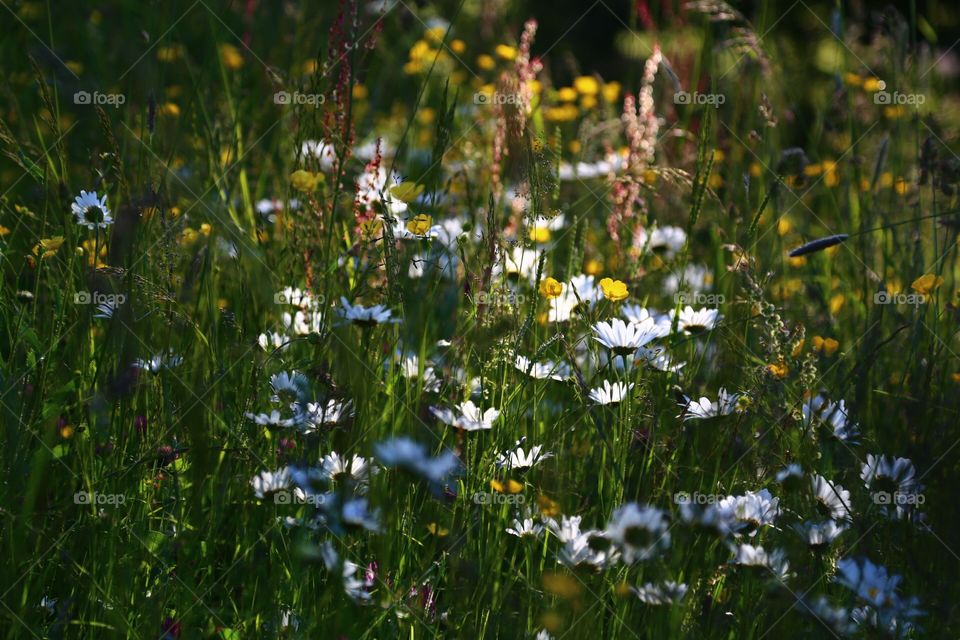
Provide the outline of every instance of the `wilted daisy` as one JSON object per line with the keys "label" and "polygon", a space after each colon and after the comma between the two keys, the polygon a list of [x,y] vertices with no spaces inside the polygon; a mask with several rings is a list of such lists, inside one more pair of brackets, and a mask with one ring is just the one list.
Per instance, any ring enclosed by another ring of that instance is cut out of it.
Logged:
{"label": "wilted daisy", "polygon": [[644,604],[651,605],[663,605],[681,602],[685,596],[688,590],[688,585],[672,581],[668,581],[660,584],[648,583],[638,587],[632,587],[631,590]]}
{"label": "wilted daisy", "polygon": [[778,578],[782,581],[789,577],[789,567],[784,550],[776,549],[769,553],[761,546],[754,546],[747,544],[741,544],[736,548],[736,552],[731,564],[747,567],[759,567],[768,569]]}
{"label": "wilted daisy", "polygon": [[545,529],[544,525],[537,523],[531,518],[527,517],[522,519],[515,519],[512,526],[505,529],[506,533],[521,538],[526,537],[539,538]]}
{"label": "wilted daisy", "polygon": [[674,316],[678,316],[678,329],[690,335],[695,335],[715,328],[717,324],[722,318],[717,309],[702,308],[698,310],[694,310],[691,306],[687,305],[677,315],[674,310],[671,313],[671,320]]}
{"label": "wilted daisy", "polygon": [[841,486],[833,483],[818,475],[812,475],[812,487],[816,502],[825,515],[838,520],[852,520],[850,493]]}
{"label": "wilted daisy", "polygon": [[618,318],[614,318],[610,322],[602,321],[596,323],[593,327],[594,339],[615,354],[623,356],[631,354],[641,347],[654,340],[665,335],[662,326],[657,324],[651,317],[639,323],[628,323]]}
{"label": "wilted daisy", "polygon": [[421,374],[420,367],[420,358],[415,354],[403,354],[402,351],[399,355],[400,370],[405,379],[411,380],[421,380],[422,386],[425,391],[434,393],[440,390],[443,381],[437,376],[434,366],[425,363]]}
{"label": "wilted daisy", "polygon": [[793,463],[777,472],[776,477],[776,482],[782,484],[793,479],[799,479],[803,478],[803,471],[800,465]]}
{"label": "wilted daisy", "polygon": [[365,307],[359,304],[355,305],[351,305],[345,297],[341,297],[341,306],[338,310],[338,314],[343,318],[351,322],[360,326],[373,326],[379,324],[400,322],[401,319],[392,317],[392,311],[383,305],[378,304],[371,307]]}
{"label": "wilted daisy", "polygon": [[613,514],[605,530],[605,535],[621,552],[624,561],[628,563],[650,559],[660,551],[670,547],[669,523],[664,512],[654,507],[629,503],[617,509]]}
{"label": "wilted daisy", "polygon": [[612,384],[607,380],[603,380],[603,387],[593,388],[589,393],[589,398],[594,402],[601,405],[614,404],[619,403],[625,399],[630,390],[634,387],[633,383],[627,384],[620,382],[616,382]]}
{"label": "wilted daisy", "polygon": [[96,192],[81,191],[71,206],[71,210],[78,224],[92,230],[99,228],[106,228],[114,222],[106,203],[107,196],[98,197]]}
{"label": "wilted daisy", "polygon": [[718,401],[712,401],[705,396],[697,400],[684,396],[686,403],[682,415],[684,420],[699,420],[713,418],[732,414],[737,409],[740,398],[740,394],[729,394],[726,389],[721,387],[718,393]]}
{"label": "wilted daisy", "polygon": [[551,379],[559,381],[563,381],[569,379],[571,374],[569,364],[562,362],[555,362],[548,360],[541,362],[534,362],[522,355],[516,355],[514,363],[515,368],[527,375],[536,379]]}
{"label": "wilted daisy", "polygon": [[833,520],[828,520],[821,523],[815,523],[810,521],[806,521],[802,524],[794,525],[794,529],[806,540],[809,547],[819,550],[827,547],[842,533],[846,530],[845,526],[839,525]]}
{"label": "wilted daisy", "polygon": [[525,452],[522,446],[523,439],[517,441],[515,450],[509,450],[499,455],[495,463],[497,468],[513,470],[532,468],[544,460],[554,457],[553,453],[543,450],[542,445],[535,445],[530,448],[529,452]]}
{"label": "wilted daisy", "polygon": [[263,471],[251,479],[250,483],[253,488],[257,498],[262,499],[279,491],[287,490],[291,485],[290,470],[285,467],[273,472],[269,471]]}

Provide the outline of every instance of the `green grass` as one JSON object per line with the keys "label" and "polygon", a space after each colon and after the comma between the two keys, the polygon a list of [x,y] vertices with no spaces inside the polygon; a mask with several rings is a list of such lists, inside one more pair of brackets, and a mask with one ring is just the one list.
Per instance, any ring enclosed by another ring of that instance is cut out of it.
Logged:
{"label": "green grass", "polygon": [[[809,614],[819,596],[848,613],[866,601],[837,580],[839,560],[864,557],[902,577],[896,592],[922,609],[902,637],[951,637],[957,633],[958,512],[953,488],[960,479],[957,260],[957,97],[945,62],[957,28],[944,5],[913,4],[882,22],[843,4],[785,5],[763,2],[748,16],[651,2],[656,34],[623,2],[567,9],[570,32],[538,33],[532,51],[546,62],[529,112],[517,113],[517,69],[499,45],[519,46],[526,19],[551,11],[533,2],[399,4],[380,14],[326,3],[53,3],[0,1],[6,36],[0,43],[0,189],[0,443],[0,615],[10,638],[386,638],[467,637],[642,638],[887,637],[889,630],[864,623],[839,632]],[[504,531],[527,513],[535,525],[579,515],[582,529],[603,529],[627,502],[661,508],[668,527],[648,559],[591,566],[564,561],[556,533],[517,538]],[[612,367],[591,327],[620,316],[627,303],[677,313],[703,272],[699,290],[723,316],[715,328],[690,336],[678,320],[655,343],[684,367],[676,372]],[[340,476],[320,508],[257,497],[250,478],[286,467],[317,467],[330,452],[361,456],[377,469],[367,488]],[[775,523],[722,535],[683,522],[678,495],[738,496],[765,488],[780,500]],[[306,377],[301,402],[350,401],[353,417],[313,430],[258,425],[249,415],[291,410],[272,399],[271,376],[295,370]],[[647,161],[609,175],[569,178],[567,168],[631,148],[622,99],[647,89],[658,121]],[[893,518],[860,476],[868,454],[911,459],[924,522]],[[568,321],[552,323],[540,285],[549,277],[565,283],[584,273],[626,282],[629,299],[584,302]],[[843,487],[854,512],[845,532],[823,550],[810,549],[793,525],[828,519],[810,489],[813,473]],[[433,457],[455,452],[459,469],[436,483],[386,463],[377,448],[395,436],[413,438]],[[847,443],[804,425],[802,405],[820,393],[844,406],[861,435]],[[404,212],[389,213],[390,181],[357,198],[375,140],[382,139],[380,167],[422,190]],[[444,424],[431,409],[470,400],[501,412],[492,429],[469,432]],[[682,396],[716,398],[721,387],[742,396],[735,412],[706,420],[683,420]],[[76,223],[70,207],[82,189],[107,196],[113,224],[95,230]],[[275,297],[288,286],[311,292],[317,315],[312,330],[298,333],[283,319],[297,310]],[[731,564],[738,543],[784,551],[787,574]],[[496,462],[521,439],[554,454],[529,470],[504,470]],[[566,381],[531,378],[514,367],[514,356],[573,363]],[[385,305],[399,321],[368,326],[340,318],[341,296],[351,304]],[[671,605],[645,604],[631,588],[668,581],[687,584],[686,596]],[[450,239],[399,237],[417,213],[456,230]],[[588,396],[606,380],[632,385],[627,401],[601,406]],[[838,246],[793,260],[787,253],[806,242],[840,232],[851,236]],[[655,228],[675,228],[683,238],[666,253],[636,239]],[[342,513],[342,504],[364,496],[378,526],[365,528]],[[873,97],[880,91],[924,99],[897,111]],[[724,98],[719,106],[676,103],[680,90]],[[665,56],[651,85],[642,76],[655,41]],[[83,298],[125,296],[107,319]],[[171,353],[181,360],[153,373],[132,363]],[[300,200],[269,218],[257,210],[262,199]],[[310,140],[327,140],[333,156],[324,160],[300,152]],[[921,303],[878,304],[877,293],[925,295]],[[276,104],[278,92],[322,97],[322,104]],[[577,58],[595,60],[600,49],[613,60],[601,77]],[[613,21],[614,43],[591,40],[589,29]],[[776,474],[791,463],[803,468],[803,480],[778,482]],[[298,169],[322,175],[315,189],[300,189]],[[77,104],[80,91],[121,103]],[[530,220],[564,216],[547,234]],[[319,514],[328,516],[313,528],[286,524]],[[508,257],[523,251],[525,273],[517,277]],[[412,260],[429,260],[421,278],[410,274]],[[264,349],[257,341],[267,331],[282,334]]]}

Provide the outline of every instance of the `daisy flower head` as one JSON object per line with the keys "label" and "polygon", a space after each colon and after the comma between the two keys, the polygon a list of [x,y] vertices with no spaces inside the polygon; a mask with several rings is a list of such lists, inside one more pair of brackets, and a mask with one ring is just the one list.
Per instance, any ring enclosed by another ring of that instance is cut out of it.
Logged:
{"label": "daisy flower head", "polygon": [[537,523],[531,518],[527,517],[522,519],[519,518],[515,519],[512,526],[505,529],[506,533],[521,538],[539,538],[543,533],[545,529],[544,525]]}
{"label": "daisy flower head", "polygon": [[728,393],[725,388],[720,387],[717,401],[712,401],[705,396],[697,400],[684,396],[686,403],[682,414],[684,421],[708,419],[731,414],[738,409],[741,395]]}
{"label": "daisy flower head", "polygon": [[653,606],[674,604],[682,601],[688,590],[688,585],[672,581],[668,581],[661,584],[646,583],[645,585],[637,587],[631,587],[631,590],[644,604]]}
{"label": "daisy flower head", "polygon": [[809,547],[816,550],[821,550],[826,548],[841,534],[846,530],[846,525],[839,525],[833,520],[828,520],[822,523],[815,523],[810,521],[806,521],[802,524],[794,525],[794,529],[806,540]]}
{"label": "daisy flower head", "polygon": [[686,241],[686,233],[682,228],[674,226],[666,226],[662,227],[655,227],[649,235],[642,229],[633,244],[639,249],[648,251],[662,256],[667,259],[671,259],[683,246]]}
{"label": "daisy flower head", "polygon": [[628,563],[653,558],[660,550],[669,548],[670,542],[669,524],[665,513],[659,509],[649,506],[643,506],[636,503],[629,503],[615,510],[604,534],[621,552],[624,561]]}
{"label": "daisy flower head", "polygon": [[383,305],[379,304],[369,307],[365,307],[359,304],[351,305],[345,297],[341,297],[341,306],[338,310],[339,315],[344,319],[362,327],[370,327],[378,324],[395,323],[399,323],[401,320],[392,316],[392,311]]}
{"label": "daisy flower head", "polygon": [[756,492],[747,490],[742,496],[727,496],[718,503],[718,508],[723,512],[731,512],[736,521],[735,530],[747,529],[750,536],[755,535],[760,528],[773,525],[781,513],[779,499],[774,497],[766,488]]}
{"label": "daisy flower head", "polygon": [[525,451],[522,446],[524,439],[517,441],[514,450],[509,450],[499,455],[494,465],[499,469],[516,470],[529,469],[539,464],[545,460],[554,457],[554,453],[544,450],[542,445],[535,445],[530,448],[529,451]]}
{"label": "daisy flower head", "polygon": [[762,546],[754,546],[747,544],[742,544],[737,547],[734,558],[731,560],[731,564],[747,567],[756,567],[770,570],[780,580],[786,579],[789,575],[789,565],[786,559],[786,553],[780,548],[768,553]]}
{"label": "daisy flower head", "polygon": [[722,318],[722,316],[717,309],[702,308],[695,311],[691,306],[687,305],[677,313],[674,311],[671,312],[671,320],[675,317],[677,317],[679,329],[689,335],[696,335],[714,329]]}
{"label": "daisy flower head", "polygon": [[291,485],[290,470],[285,467],[275,471],[263,471],[251,479],[250,483],[258,499],[262,499],[277,492],[287,490]]}
{"label": "daisy flower head", "polygon": [[564,362],[555,362],[548,360],[541,362],[535,362],[524,356],[516,354],[514,362],[515,368],[525,374],[535,379],[552,379],[558,381],[563,381],[569,379],[571,375],[570,366]]}
{"label": "daisy flower head", "polygon": [[832,436],[840,441],[855,444],[860,433],[858,425],[849,419],[847,409],[843,400],[836,403],[830,401],[822,394],[818,394],[808,399],[801,407],[804,426],[808,428],[815,424],[819,424],[829,431]]}
{"label": "daisy flower head", "polygon": [[80,195],[76,197],[74,202],[71,206],[71,211],[76,218],[77,224],[92,230],[99,228],[104,229],[108,227],[114,222],[110,211],[106,204],[107,196],[100,196],[95,192],[80,191]]}
{"label": "daisy flower head", "polygon": [[589,393],[589,398],[594,402],[601,405],[615,404],[619,403],[625,399],[634,386],[634,383],[627,384],[620,382],[616,382],[612,384],[607,380],[603,380],[603,387],[593,388]]}
{"label": "daisy flower head", "polygon": [[664,336],[663,327],[659,325],[651,318],[639,323],[627,323],[619,318],[614,318],[610,322],[604,321],[597,322],[593,327],[594,339],[602,345],[617,355],[625,356],[634,352],[641,347],[656,339]]}
{"label": "daisy flower head", "polygon": [[306,433],[310,433],[318,430],[324,426],[334,426],[344,424],[354,416],[354,410],[352,401],[346,400],[329,399],[325,402],[306,402],[305,410],[299,417]]}
{"label": "daisy flower head", "polygon": [[820,475],[812,475],[812,488],[818,508],[826,515],[835,520],[844,520],[848,521],[852,519],[852,512],[850,496],[850,492],[846,490],[840,485],[832,483]]}

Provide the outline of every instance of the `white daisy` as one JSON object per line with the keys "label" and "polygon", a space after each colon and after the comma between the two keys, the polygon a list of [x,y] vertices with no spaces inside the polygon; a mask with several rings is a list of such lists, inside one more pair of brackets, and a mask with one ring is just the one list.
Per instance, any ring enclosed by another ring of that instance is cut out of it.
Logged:
{"label": "white daisy", "polygon": [[545,528],[543,524],[535,524],[533,518],[525,518],[521,520],[519,518],[514,520],[512,527],[505,528],[505,531],[511,535],[522,538],[525,537],[539,538],[542,534]]}
{"label": "white daisy", "polygon": [[685,396],[686,402],[682,415],[684,420],[703,420],[732,414],[737,408],[741,394],[729,394],[726,389],[721,387],[718,393],[718,401],[712,401],[704,396],[697,401]]}
{"label": "white daisy", "polygon": [[672,258],[683,246],[686,241],[686,233],[682,228],[674,226],[666,226],[662,227],[655,227],[649,235],[642,229],[634,240],[634,246],[640,249],[664,255],[668,259]]}
{"label": "white daisy", "polygon": [[329,399],[325,402],[306,402],[306,410],[299,418],[306,426],[305,432],[315,431],[324,426],[333,426],[343,424],[353,417],[354,413],[352,402],[348,400]]}
{"label": "white daisy", "polygon": [[789,567],[785,552],[780,548],[768,553],[760,546],[755,547],[748,544],[742,544],[737,547],[735,555],[730,563],[747,567],[760,567],[768,569],[776,576],[782,580],[786,579],[789,575],[788,571]]}
{"label": "white daisy", "polygon": [[296,418],[283,418],[278,410],[274,409],[269,413],[258,413],[247,412],[243,415],[256,424],[260,426],[285,428],[294,426],[297,422]]}
{"label": "white daisy", "polygon": [[365,488],[369,482],[370,476],[378,473],[378,468],[374,466],[370,460],[355,454],[351,456],[342,456],[334,451],[325,455],[321,461],[321,470],[326,477],[333,481],[347,478],[361,488]]}
{"label": "white daisy", "polygon": [[167,353],[154,355],[148,360],[138,359],[134,362],[134,366],[140,369],[149,371],[151,373],[156,374],[165,369],[171,369],[180,366],[183,360],[181,356],[171,350]]}
{"label": "white daisy", "polygon": [[626,355],[634,352],[641,347],[654,340],[665,335],[662,326],[657,324],[655,320],[649,318],[639,323],[627,323],[616,317],[609,322],[601,321],[592,326],[595,334],[594,339],[608,349],[618,355]]}
{"label": "white daisy", "polygon": [[859,434],[858,425],[848,419],[848,413],[843,399],[836,403],[830,402],[823,394],[818,394],[809,399],[802,405],[803,423],[806,428],[810,428],[815,423],[819,424],[830,431],[832,436],[841,441],[855,444]]}
{"label": "white daisy", "polygon": [[270,384],[273,394],[270,401],[277,403],[282,403],[285,405],[301,401],[308,393],[309,389],[309,380],[302,373],[295,371],[288,372],[284,371],[271,376],[270,380]]}
{"label": "white daisy", "polygon": [[748,535],[754,535],[761,527],[773,525],[780,514],[779,499],[774,497],[766,488],[756,492],[747,490],[743,496],[727,496],[717,504],[721,512],[732,512],[738,523],[737,529],[748,527],[752,529]]}
{"label": "white daisy", "polygon": [[339,315],[343,318],[360,326],[373,326],[377,324],[400,322],[400,319],[392,317],[392,311],[383,305],[378,304],[371,307],[365,307],[359,304],[355,305],[351,305],[345,297],[341,297],[341,306],[338,310]]}
{"label": "white daisy", "polygon": [[507,451],[499,455],[495,463],[497,468],[515,470],[531,468],[545,460],[554,457],[553,453],[543,450],[543,445],[535,445],[530,448],[529,452],[525,452],[522,446],[523,439],[516,442],[516,449]]}
{"label": "white daisy", "polygon": [[376,456],[384,466],[402,468],[412,472],[435,484],[442,484],[460,468],[460,461],[452,451],[447,450],[435,457],[429,455],[425,446],[407,437],[395,437],[375,445],[374,449]]}
{"label": "white daisy", "polygon": [[489,408],[482,412],[470,399],[458,406],[460,416],[457,421],[456,426],[467,431],[490,430],[500,414],[500,410]]}
{"label": "white daisy", "polygon": [[794,529],[803,537],[805,538],[809,547],[819,550],[827,547],[842,533],[846,530],[846,526],[837,524],[834,520],[828,520],[821,523],[815,523],[810,521],[806,521],[802,524],[794,525]]}
{"label": "white daisy", "polygon": [[625,563],[632,563],[639,560],[647,560],[655,556],[661,550],[669,548],[670,544],[669,524],[665,513],[659,509],[649,506],[642,506],[635,503],[628,503],[617,509],[613,514],[604,534],[621,552]]}
{"label": "white daisy", "polygon": [[671,320],[678,315],[678,329],[690,335],[694,335],[714,329],[722,317],[717,309],[702,308],[695,311],[691,306],[687,305],[677,314],[675,310],[671,312]]}
{"label": "white daisy", "polygon": [[273,350],[282,348],[286,348],[289,337],[283,333],[271,332],[260,333],[257,342],[260,347],[265,350]]}
{"label": "white daisy", "polygon": [[816,502],[825,515],[837,520],[852,520],[850,493],[841,486],[833,483],[818,475],[812,475],[812,487]]}
{"label": "white daisy", "polygon": [[306,335],[320,333],[323,324],[324,314],[322,310],[298,310],[293,313],[284,311],[281,316],[281,321],[284,328],[290,331],[295,335]]}
{"label": "white daisy", "polygon": [[548,529],[564,544],[558,557],[561,562],[571,567],[586,566],[594,568],[602,568],[615,562],[618,558],[618,551],[611,546],[610,541],[606,539],[603,531],[595,530],[580,531],[581,516],[572,517],[562,516],[559,523],[552,519],[547,520]]}
{"label": "white daisy", "polygon": [[274,472],[268,471],[263,471],[251,479],[250,483],[254,490],[255,494],[258,499],[262,499],[279,491],[286,490],[291,486],[290,470],[285,467]]}
{"label": "white daisy", "polygon": [[106,203],[107,196],[98,197],[96,192],[81,191],[71,206],[71,210],[78,224],[92,230],[99,228],[105,229],[114,222]]}
{"label": "white daisy", "polygon": [[668,581],[661,584],[646,583],[645,585],[637,587],[632,587],[631,590],[644,604],[651,605],[663,605],[676,603],[682,601],[688,590],[688,586],[685,584]]}
{"label": "white daisy", "polygon": [[569,379],[571,375],[569,364],[562,362],[554,362],[547,360],[540,362],[534,362],[522,355],[516,355],[514,363],[515,368],[527,375],[536,379],[551,379],[559,381],[563,381]]}
{"label": "white daisy", "polygon": [[614,404],[619,403],[625,399],[630,391],[634,387],[634,383],[626,384],[619,382],[611,384],[608,380],[603,380],[603,387],[594,388],[589,393],[589,398],[594,402],[601,405]]}

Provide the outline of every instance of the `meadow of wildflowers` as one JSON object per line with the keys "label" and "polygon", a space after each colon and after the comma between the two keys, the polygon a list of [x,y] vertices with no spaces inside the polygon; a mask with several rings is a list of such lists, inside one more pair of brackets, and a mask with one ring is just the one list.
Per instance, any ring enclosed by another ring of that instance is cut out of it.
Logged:
{"label": "meadow of wildflowers", "polygon": [[954,638],[960,636],[960,507],[960,294],[960,20],[950,3],[643,1],[410,0],[94,2],[0,0],[0,269],[0,519],[0,618],[9,638],[540,638]]}

